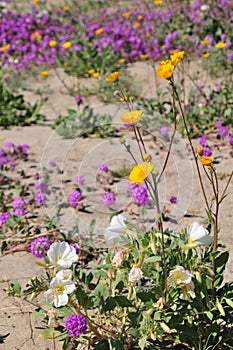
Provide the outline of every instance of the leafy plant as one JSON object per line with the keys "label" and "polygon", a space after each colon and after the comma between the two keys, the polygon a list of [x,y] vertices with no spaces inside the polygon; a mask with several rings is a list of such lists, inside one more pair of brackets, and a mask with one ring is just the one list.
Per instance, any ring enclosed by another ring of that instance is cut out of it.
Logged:
{"label": "leafy plant", "polygon": [[53,127],[57,132],[60,135],[65,138],[70,138],[81,137],[85,138],[91,135],[97,136],[102,138],[112,134],[114,130],[113,129],[111,124],[112,122],[112,117],[109,115],[102,115],[96,114],[92,108],[88,106],[85,106],[82,112],[78,112],[72,109],[68,109],[68,116],[59,116],[59,119],[54,123]]}
{"label": "leafy plant", "polygon": [[45,119],[45,116],[39,113],[41,106],[44,104],[45,100],[41,99],[32,106],[25,102],[23,95],[20,94],[16,95],[13,94],[7,89],[2,81],[0,81],[0,126],[7,128],[13,125],[24,126],[35,124]]}

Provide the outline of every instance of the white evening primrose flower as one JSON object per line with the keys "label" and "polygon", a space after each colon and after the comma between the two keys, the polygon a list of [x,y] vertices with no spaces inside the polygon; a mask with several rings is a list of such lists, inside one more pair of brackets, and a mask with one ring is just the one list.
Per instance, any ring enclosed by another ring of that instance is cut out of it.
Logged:
{"label": "white evening primrose flower", "polygon": [[118,251],[115,255],[112,260],[112,264],[116,266],[118,268],[120,268],[123,263],[124,260],[127,253],[127,251],[125,248],[124,250]]}
{"label": "white evening primrose flower", "polygon": [[67,268],[71,267],[72,263],[77,261],[78,260],[78,256],[74,247],[73,247],[66,242],[55,242],[53,243],[52,243],[47,253],[50,263],[63,269],[67,269]]}
{"label": "white evening primrose flower", "polygon": [[135,264],[130,271],[128,278],[128,283],[133,284],[135,284],[139,282],[143,276],[142,270],[138,267]]}
{"label": "white evening primrose flower", "polygon": [[126,221],[126,219],[123,215],[119,214],[117,216],[113,216],[108,227],[105,230],[105,235],[108,241],[112,243],[117,242],[123,243],[123,240],[121,236],[126,232],[127,227],[124,221]]}
{"label": "white evening primrose flower", "polygon": [[178,286],[187,285],[191,283],[193,275],[182,267],[183,266],[176,266],[175,269],[170,271],[168,278],[168,282],[170,286]]}
{"label": "white evening primrose flower", "polygon": [[206,229],[201,225],[197,222],[195,222],[191,224],[190,229],[190,236],[189,241],[183,248],[185,249],[194,248],[198,246],[198,245],[202,245],[207,246],[212,244],[213,239],[209,234],[208,230]]}
{"label": "white evening primrose flower", "polygon": [[180,296],[180,299],[188,301],[191,301],[191,299],[194,299],[196,295],[195,294],[194,289],[194,285],[192,281],[190,283],[183,286],[183,291]]}
{"label": "white evening primrose flower", "polygon": [[62,270],[57,273],[56,276],[58,278],[64,283],[67,281],[71,281],[72,279],[72,271],[69,269],[65,269],[67,270]]}
{"label": "white evening primrose flower", "polygon": [[56,275],[52,280],[50,283],[50,288],[44,294],[46,301],[50,303],[54,303],[54,306],[57,307],[63,306],[67,304],[68,302],[68,294],[70,294],[76,289],[75,284],[71,280],[67,280],[61,279]]}

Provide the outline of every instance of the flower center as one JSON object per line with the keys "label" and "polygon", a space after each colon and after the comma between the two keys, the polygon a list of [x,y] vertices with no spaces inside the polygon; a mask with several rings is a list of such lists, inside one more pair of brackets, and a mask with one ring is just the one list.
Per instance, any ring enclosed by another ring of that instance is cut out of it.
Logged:
{"label": "flower center", "polygon": [[63,294],[65,288],[63,284],[57,284],[54,289],[54,293],[57,295],[59,295]]}

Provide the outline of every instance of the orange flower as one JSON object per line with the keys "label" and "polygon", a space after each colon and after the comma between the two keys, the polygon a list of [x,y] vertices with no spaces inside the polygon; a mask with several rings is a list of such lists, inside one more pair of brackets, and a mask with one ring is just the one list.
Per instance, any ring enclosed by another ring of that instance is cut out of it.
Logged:
{"label": "orange flower", "polygon": [[3,46],[0,48],[0,51],[6,51],[10,48],[10,44],[7,44]]}
{"label": "orange flower", "polygon": [[42,76],[48,76],[49,72],[47,71],[41,71],[40,74]]}
{"label": "orange flower", "polygon": [[120,77],[120,72],[116,71],[112,73],[107,77],[104,79],[108,82],[112,82],[110,83],[118,81]]}
{"label": "orange flower", "polygon": [[206,45],[210,42],[206,39],[202,40],[201,39],[201,43],[202,45]]}
{"label": "orange flower", "polygon": [[182,51],[175,50],[170,57],[171,63],[174,67],[183,59],[185,53],[186,52]]}
{"label": "orange flower", "polygon": [[95,30],[95,34],[98,35],[102,34],[103,32],[103,28],[98,28],[100,29]]}
{"label": "orange flower", "polygon": [[212,166],[213,158],[209,156],[201,156],[199,159],[202,165],[205,166]]}
{"label": "orange flower", "polygon": [[210,53],[207,52],[207,53],[202,54],[202,57],[206,59],[207,58],[210,56]]}
{"label": "orange flower", "polygon": [[200,156],[204,155],[203,154],[203,147],[199,146],[196,150],[197,154]]}
{"label": "orange flower", "polygon": [[42,37],[38,32],[34,32],[36,33],[31,34],[31,38],[34,39],[41,39]]}
{"label": "orange flower", "polygon": [[120,58],[122,59],[118,59],[118,63],[121,64],[125,63],[125,58]]}
{"label": "orange flower", "polygon": [[123,12],[122,16],[127,19],[128,19],[131,13],[129,11],[124,13]]}
{"label": "orange flower", "polygon": [[135,28],[138,28],[142,25],[138,22],[135,22],[134,24]]}
{"label": "orange flower", "polygon": [[154,168],[153,164],[150,162],[143,162],[143,163],[136,165],[132,170],[129,176],[131,183],[135,183],[138,184],[144,181]]}
{"label": "orange flower", "polygon": [[93,77],[97,79],[99,76],[99,72],[96,72],[92,74]]}

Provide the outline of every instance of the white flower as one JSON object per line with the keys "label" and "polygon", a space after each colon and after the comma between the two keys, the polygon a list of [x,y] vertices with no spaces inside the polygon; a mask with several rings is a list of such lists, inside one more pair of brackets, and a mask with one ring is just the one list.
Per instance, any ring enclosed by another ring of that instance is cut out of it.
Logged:
{"label": "white flower", "polygon": [[125,248],[124,250],[118,251],[115,255],[112,260],[112,264],[114,265],[118,268],[120,268],[125,258],[127,251]]}
{"label": "white flower", "polygon": [[174,286],[186,285],[190,284],[192,279],[193,275],[186,270],[181,266],[176,266],[174,270],[170,271],[168,279],[169,285]]}
{"label": "white flower", "polygon": [[182,300],[191,301],[191,298],[194,299],[196,295],[195,294],[194,289],[194,285],[192,281],[190,283],[183,286],[182,289],[183,287],[183,291],[180,296],[180,297]]}
{"label": "white flower", "polygon": [[206,229],[201,225],[197,222],[195,222],[191,224],[190,229],[190,238],[189,242],[191,243],[195,243],[198,245],[209,245],[211,244],[213,239],[212,238],[209,234],[208,230]]}
{"label": "white flower", "polygon": [[108,241],[113,243],[114,242],[118,242],[122,243],[123,241],[121,237],[125,232],[127,228],[126,224],[124,222],[126,219],[123,215],[119,214],[117,216],[113,216],[109,225],[105,230],[105,235]]}
{"label": "white flower", "polygon": [[57,273],[56,276],[58,278],[64,283],[67,281],[73,280],[72,279],[72,271],[69,269],[65,269],[67,270],[62,270]]}
{"label": "white flower", "polygon": [[203,4],[200,8],[200,10],[204,12],[205,11],[209,10],[209,8],[210,8],[208,4]]}
{"label": "white flower", "polygon": [[70,246],[67,242],[56,242],[52,243],[47,253],[48,257],[50,261],[53,265],[61,267],[62,269],[66,269],[70,267],[72,263],[78,260],[78,256],[74,247]]}
{"label": "white flower", "polygon": [[142,270],[138,267],[137,266],[133,266],[133,267],[130,271],[128,278],[128,282],[131,284],[135,284],[140,281],[143,276]]}
{"label": "white flower", "polygon": [[67,304],[68,302],[68,294],[71,294],[76,288],[74,282],[73,282],[69,279],[64,279],[65,274],[67,276],[69,275],[65,272],[64,274],[64,271],[60,271],[52,280],[50,283],[50,289],[45,292],[44,294],[46,301],[50,303],[54,303],[54,306],[57,307],[63,306]]}

